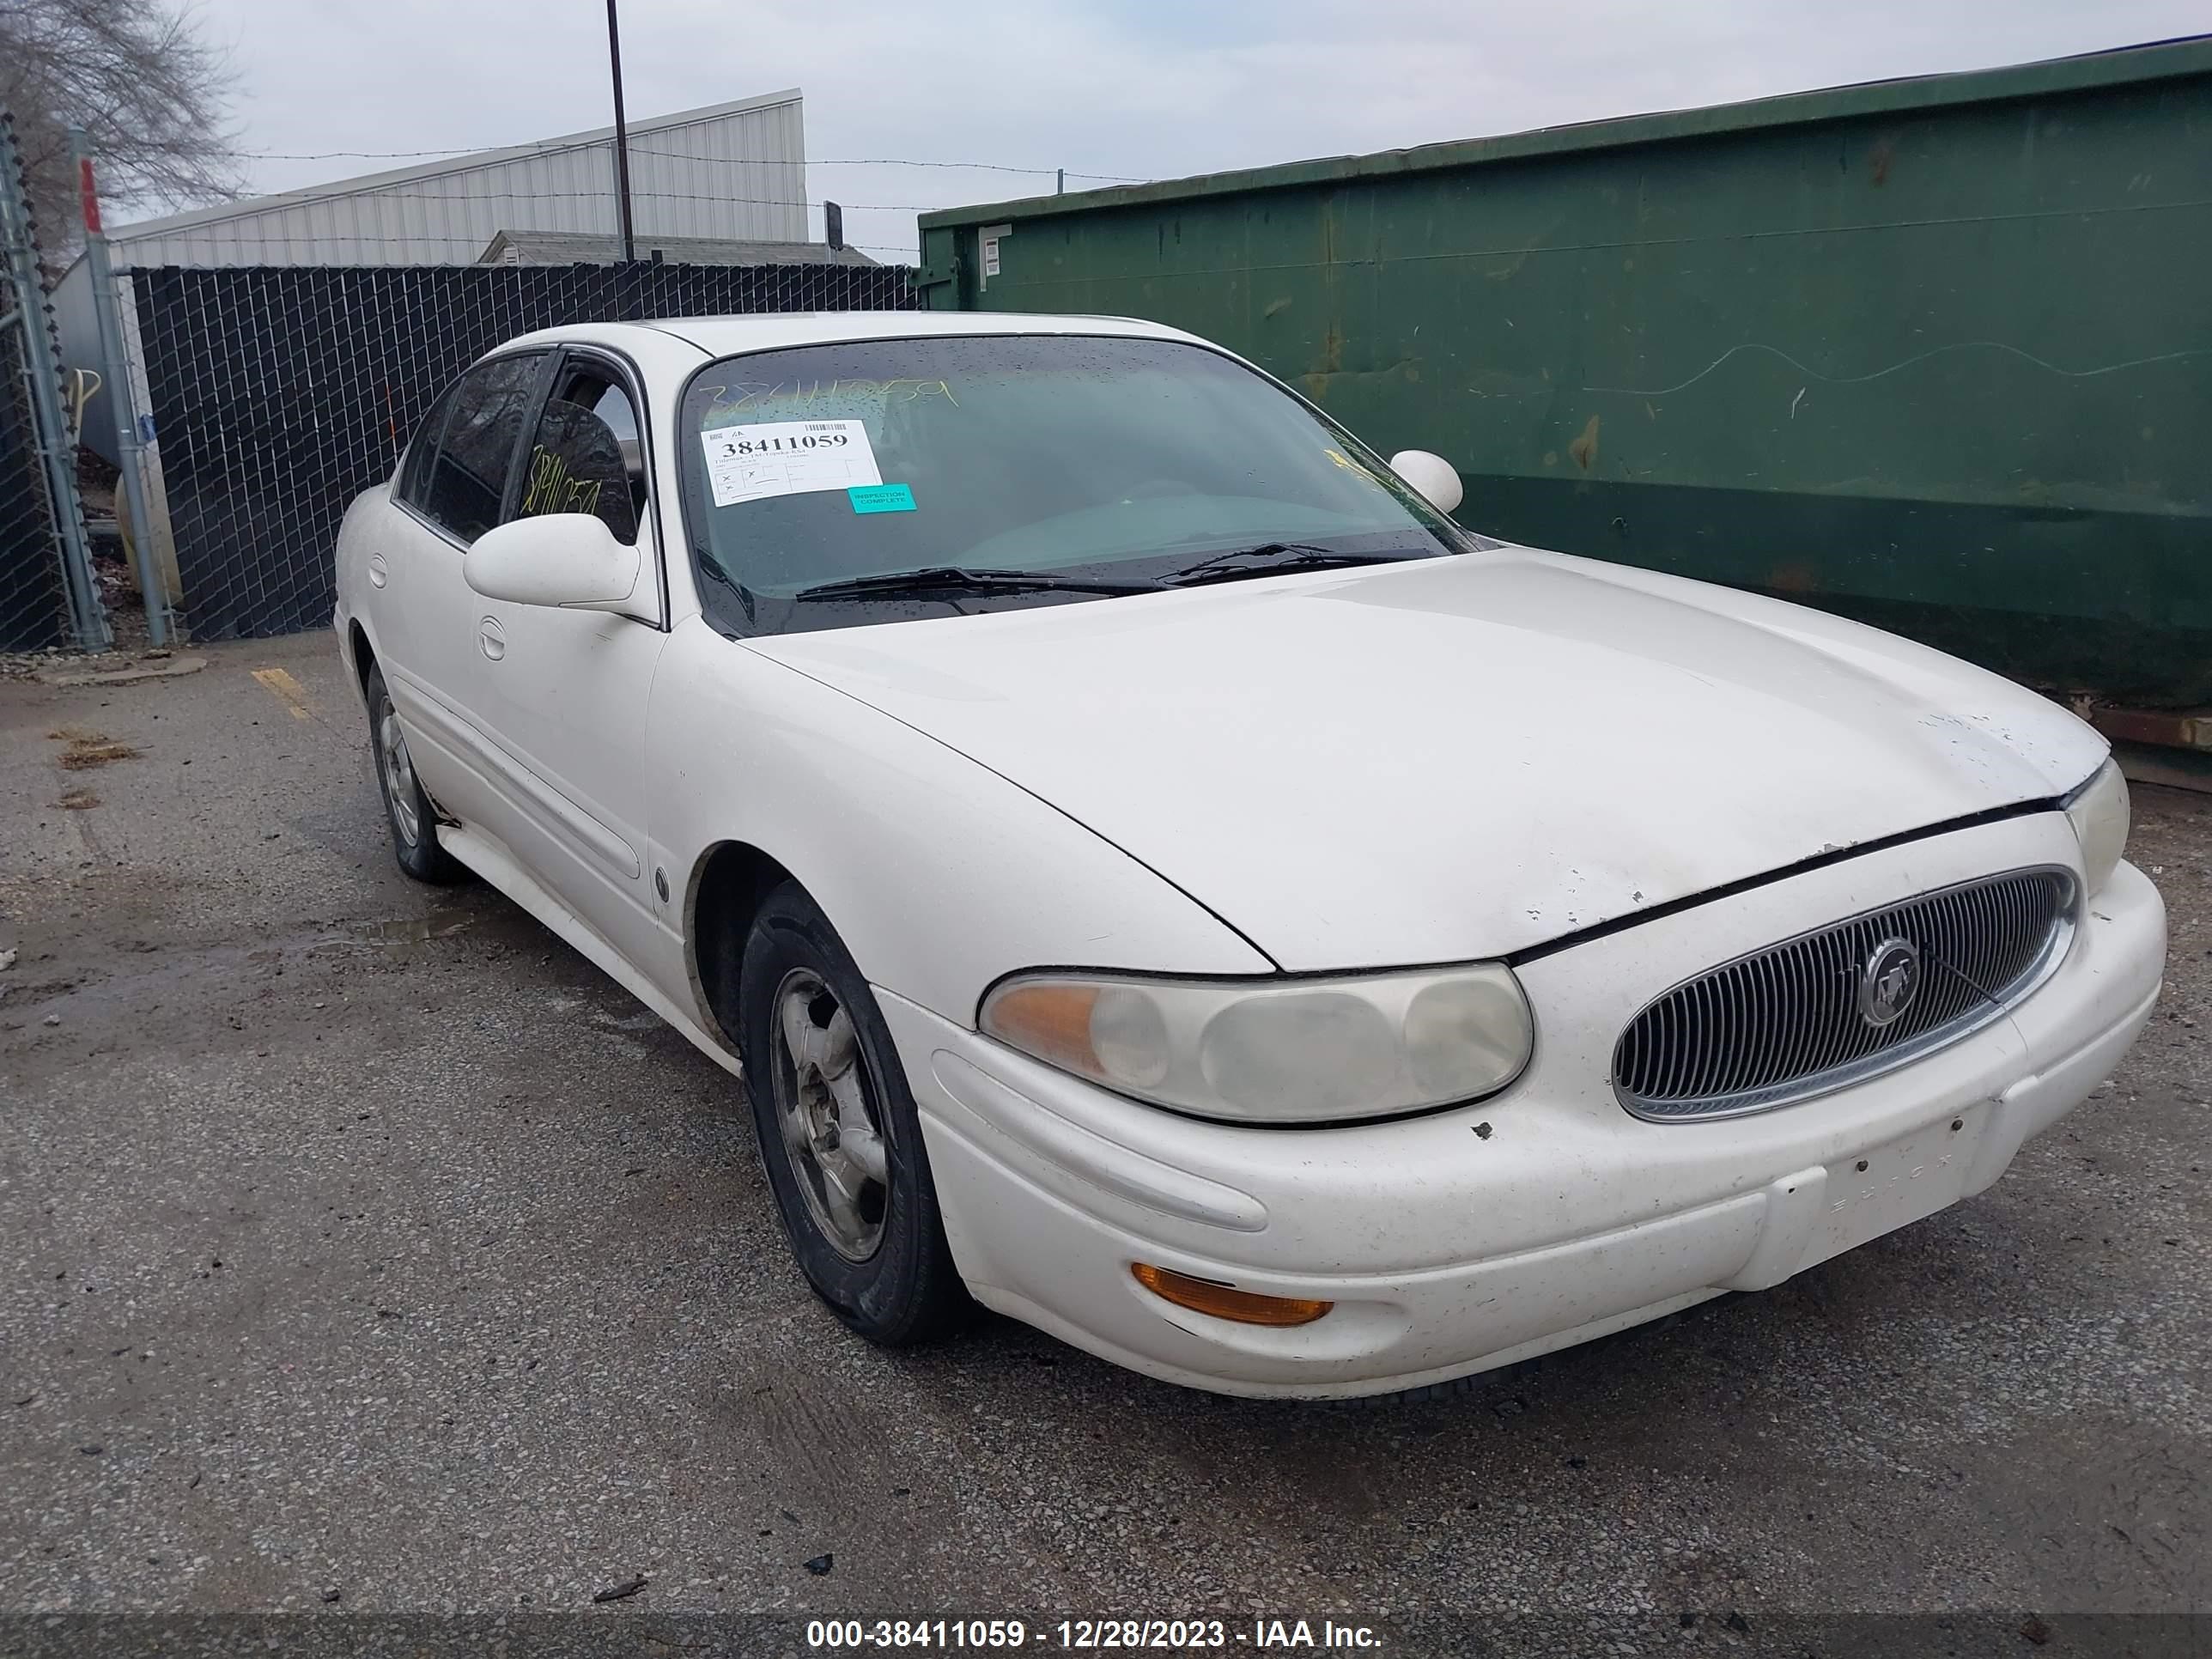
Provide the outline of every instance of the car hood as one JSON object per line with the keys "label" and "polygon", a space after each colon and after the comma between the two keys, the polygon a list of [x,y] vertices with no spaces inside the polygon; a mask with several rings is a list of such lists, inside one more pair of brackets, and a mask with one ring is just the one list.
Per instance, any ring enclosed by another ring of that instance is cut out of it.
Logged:
{"label": "car hood", "polygon": [[2106,753],[2102,739],[2063,709],[1997,677],[1887,635],[1802,608],[1651,573],[1519,548],[1357,570],[1293,574],[1165,594],[758,639],[753,647],[924,732],[1065,811],[1207,906],[1289,970],[1365,968],[1497,956],[1836,850],[2065,792],[2090,775]]}

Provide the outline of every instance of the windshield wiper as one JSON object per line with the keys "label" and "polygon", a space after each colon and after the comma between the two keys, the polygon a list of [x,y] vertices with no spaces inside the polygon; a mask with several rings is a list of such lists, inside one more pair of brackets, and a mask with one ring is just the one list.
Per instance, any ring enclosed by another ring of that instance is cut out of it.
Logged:
{"label": "windshield wiper", "polygon": [[[1231,549],[1164,574],[1160,580],[1166,585],[1178,586],[1273,574],[1292,570],[1351,567],[1401,562],[1420,555],[1400,553],[1372,554],[1343,552],[1311,544],[1271,542],[1251,546]],[[1249,565],[1237,562],[1263,559],[1266,562]]]}
{"label": "windshield wiper", "polygon": [[789,597],[797,601],[968,592],[1033,592],[1056,589],[1110,595],[1129,594],[1160,591],[1158,582],[1087,578],[1051,572],[966,568],[952,566],[932,566],[912,570],[875,573],[818,584],[799,590]]}

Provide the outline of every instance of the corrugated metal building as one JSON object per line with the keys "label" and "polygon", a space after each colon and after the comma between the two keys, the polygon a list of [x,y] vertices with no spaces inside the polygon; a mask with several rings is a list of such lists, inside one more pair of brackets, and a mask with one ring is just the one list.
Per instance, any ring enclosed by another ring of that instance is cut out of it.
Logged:
{"label": "corrugated metal building", "polygon": [[[611,126],[108,228],[112,258],[118,273],[147,266],[377,266],[476,264],[500,233],[568,232],[615,238],[620,228]],[[628,130],[635,236],[641,254],[655,237],[804,244],[808,230],[802,93],[794,88],[635,121]],[[73,368],[95,367],[100,355],[87,266],[81,258],[57,286],[54,301],[65,362]],[[104,392],[88,405],[82,440],[112,462],[118,457]],[[124,326],[136,332],[126,293]]]}
{"label": "corrugated metal building", "polygon": [[[110,229],[117,265],[374,265],[473,263],[500,230],[617,233],[619,226],[611,127],[228,204]],[[808,235],[801,94],[795,88],[635,122],[629,129],[634,224],[640,240],[653,235],[800,242]]]}

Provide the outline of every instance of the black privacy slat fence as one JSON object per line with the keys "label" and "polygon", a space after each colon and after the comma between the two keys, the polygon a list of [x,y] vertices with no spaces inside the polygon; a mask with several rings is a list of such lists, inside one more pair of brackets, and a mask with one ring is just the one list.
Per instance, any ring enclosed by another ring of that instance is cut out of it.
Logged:
{"label": "black privacy slat fence", "polygon": [[[69,637],[67,599],[57,551],[53,508],[27,385],[23,352],[28,331],[20,325],[0,324],[0,652],[26,651],[64,644]],[[0,279],[0,312],[9,308],[8,286]]]}
{"label": "black privacy slat fence", "polygon": [[719,266],[641,264],[623,266],[141,269],[131,274],[188,632],[198,641],[279,635],[328,625],[333,603],[332,550],[343,511],[357,492],[389,477],[402,446],[439,392],[474,358],[505,340],[535,329],[580,321],[775,312],[918,308],[906,267],[820,265]]}

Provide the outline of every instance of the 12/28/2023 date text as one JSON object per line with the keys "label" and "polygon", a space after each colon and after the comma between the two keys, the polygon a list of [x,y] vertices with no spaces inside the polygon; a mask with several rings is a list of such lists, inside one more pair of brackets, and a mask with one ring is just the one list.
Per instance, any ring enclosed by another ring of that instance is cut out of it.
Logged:
{"label": "12/28/2023 date text", "polygon": [[1375,1650],[1383,1644],[1371,1627],[1303,1620],[1262,1619],[1235,1626],[1219,1618],[1199,1619],[1078,1619],[1030,1626],[1020,1620],[833,1620],[809,1621],[806,1632],[809,1647],[818,1649],[1018,1649],[1028,1647],[1065,1651],[1216,1650],[1243,1647],[1259,1650],[1312,1649]]}

